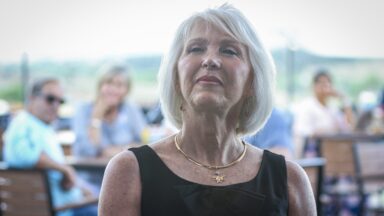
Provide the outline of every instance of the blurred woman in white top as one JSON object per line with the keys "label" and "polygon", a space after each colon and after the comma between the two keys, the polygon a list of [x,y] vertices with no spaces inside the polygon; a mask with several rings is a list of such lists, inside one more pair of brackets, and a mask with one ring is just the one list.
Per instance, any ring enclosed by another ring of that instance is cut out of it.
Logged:
{"label": "blurred woman in white top", "polygon": [[[333,87],[332,80],[330,75],[327,70],[323,69],[318,70],[313,79],[313,97],[307,99],[300,104],[295,111],[294,132],[295,133],[298,152],[298,157],[301,156],[303,147],[304,139],[318,135],[341,133],[351,131],[353,123],[353,116],[352,109],[346,101],[345,96]],[[329,100],[332,98],[337,98],[343,105],[342,109],[333,109],[329,104]]]}

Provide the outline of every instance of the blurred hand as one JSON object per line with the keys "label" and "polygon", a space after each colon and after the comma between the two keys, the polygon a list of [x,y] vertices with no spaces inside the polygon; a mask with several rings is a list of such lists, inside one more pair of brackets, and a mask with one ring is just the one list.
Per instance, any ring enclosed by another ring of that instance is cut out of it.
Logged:
{"label": "blurred hand", "polygon": [[335,97],[341,99],[343,99],[345,97],[343,93],[342,93],[336,89],[332,88],[330,91],[330,96]]}
{"label": "blurred hand", "polygon": [[84,198],[90,198],[94,197],[94,195],[90,189],[85,187],[81,187],[82,195],[83,193]]}
{"label": "blurred hand", "polygon": [[72,167],[68,166],[64,166],[63,172],[63,177],[61,181],[61,185],[62,189],[67,190],[68,190],[75,186],[76,182],[76,173],[74,169]]}
{"label": "blurred hand", "polygon": [[100,120],[104,118],[105,115],[110,108],[110,106],[103,98],[99,98],[94,104],[93,113],[92,117],[95,118],[100,119]]}

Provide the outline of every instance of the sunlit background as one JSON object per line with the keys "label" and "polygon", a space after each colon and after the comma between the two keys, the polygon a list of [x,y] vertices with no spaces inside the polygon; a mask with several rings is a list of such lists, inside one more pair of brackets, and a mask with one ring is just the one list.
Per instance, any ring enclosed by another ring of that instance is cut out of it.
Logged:
{"label": "sunlit background", "polygon": [[106,1],[84,0],[80,1],[70,0],[61,1],[43,0],[0,0],[0,98],[17,104],[23,101],[23,86],[37,77],[50,75],[59,77],[65,83],[68,101],[74,103],[93,98],[98,67],[111,60],[125,61],[130,66],[134,79],[132,98],[144,106],[150,106],[157,102],[156,75],[162,55],[166,50],[179,23],[193,13],[208,7],[217,6],[227,2],[240,9],[249,18],[272,53],[278,70],[277,85],[277,103],[284,106],[289,106],[290,102],[308,94],[309,81],[315,69],[319,67],[328,67],[335,78],[336,85],[357,103],[362,92],[368,93],[366,98],[372,97],[383,87],[384,73],[384,32],[381,27],[384,14],[380,11],[383,4],[380,0],[355,0],[321,1],[293,0],[289,1],[277,0],[259,0],[247,1],[243,0],[221,1],[186,0],[182,1],[172,0],[157,1],[145,0],[118,0]]}
{"label": "sunlit background", "polygon": [[[13,117],[25,106],[27,87],[35,79],[48,76],[58,78],[64,86],[66,103],[60,107],[59,116],[56,126],[58,141],[66,156],[66,163],[76,168],[72,155],[89,163],[91,158],[71,153],[73,146],[79,145],[73,125],[77,125],[73,117],[79,104],[93,100],[96,92],[96,84],[99,79],[101,66],[112,61],[123,62],[129,66],[133,81],[133,88],[127,98],[140,106],[149,124],[140,133],[140,145],[153,142],[175,132],[162,118],[158,105],[157,73],[163,56],[166,52],[178,25],[193,13],[209,7],[219,6],[227,2],[241,10],[253,25],[272,54],[277,68],[275,106],[289,112],[282,112],[283,117],[275,119],[264,136],[282,139],[261,138],[258,144],[272,143],[271,147],[292,147],[300,164],[306,170],[315,192],[319,209],[325,215],[352,215],[363,208],[361,204],[384,213],[384,183],[365,194],[356,191],[364,181],[350,178],[345,171],[354,165],[362,170],[368,168],[382,175],[382,160],[384,135],[384,0],[378,0],[208,0],[104,0],[0,0],[0,172],[2,156],[2,135]],[[332,131],[338,119],[332,117],[331,109],[318,105],[320,113],[316,108],[298,105],[312,94],[312,77],[319,68],[327,68],[332,76],[334,87],[346,97],[341,100],[333,99],[329,106],[357,118],[355,123],[351,117],[351,130]],[[311,121],[304,124],[304,128],[316,123],[320,125],[312,134],[297,138],[294,132],[294,124],[299,122],[297,113],[305,113],[306,109],[313,112],[310,116]],[[359,157],[356,143],[381,140],[381,147],[375,145],[372,151],[374,156]],[[99,117],[87,119],[83,130],[88,132],[92,128],[100,132],[101,128]],[[97,171],[101,177],[110,158],[100,154]],[[123,123],[136,128],[138,121],[132,122],[133,114],[122,112]],[[132,133],[120,124],[123,129],[101,134],[112,142],[111,134]],[[312,135],[320,135],[326,129],[325,137],[314,139]],[[362,162],[373,158],[372,166]],[[334,167],[337,178],[330,172]],[[12,147],[17,142],[4,145]],[[306,159],[316,159],[309,164]],[[2,202],[0,210],[7,207]],[[316,168],[311,176],[310,168]],[[120,147],[114,143],[109,147]],[[79,160],[76,167],[81,170]],[[332,119],[324,121],[324,116]],[[353,177],[361,177],[357,172]],[[327,138],[328,133],[335,135]],[[3,179],[0,183],[9,183]],[[337,211],[341,214],[329,214]],[[324,150],[327,144],[329,150]],[[380,96],[383,102],[379,103]]]}

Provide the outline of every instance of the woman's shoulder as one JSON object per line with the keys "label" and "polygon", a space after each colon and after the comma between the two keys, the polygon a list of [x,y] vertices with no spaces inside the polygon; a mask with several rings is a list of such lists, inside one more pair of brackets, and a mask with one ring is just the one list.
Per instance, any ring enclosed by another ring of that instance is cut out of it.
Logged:
{"label": "woman's shoulder", "polygon": [[252,158],[259,158],[259,160],[261,160],[263,156],[264,152],[264,150],[245,141],[249,154],[251,154]]}
{"label": "woman's shoulder", "polygon": [[292,161],[286,160],[287,170],[287,179],[289,199],[289,204],[291,207],[289,212],[293,215],[316,215],[316,207],[314,197],[312,190],[311,185],[307,176],[303,168],[296,163]]}
{"label": "woman's shoulder", "polygon": [[106,215],[138,215],[140,207],[141,191],[140,174],[137,160],[132,151],[124,151],[113,157],[108,164],[104,175],[99,204],[99,212],[103,212]]}
{"label": "woman's shoulder", "polygon": [[147,154],[149,150],[151,150],[156,153],[156,154],[161,155],[164,153],[169,153],[170,147],[171,142],[173,142],[173,135],[171,135],[153,143],[136,147],[129,149],[126,151],[121,152],[114,157],[113,157],[109,163],[112,166],[117,167],[121,166],[125,166],[125,169],[139,169],[139,161],[137,157],[141,155],[141,153]]}
{"label": "woman's shoulder", "polygon": [[[105,175],[103,180],[103,184],[112,186],[115,188],[125,187],[136,187],[140,185],[140,174],[138,162],[133,152],[127,150],[119,153],[112,158],[109,162],[107,166],[105,171]],[[132,191],[135,188],[131,188]],[[126,183],[129,182],[129,185]]]}
{"label": "woman's shoulder", "polygon": [[[138,167],[138,163],[136,157],[132,151],[125,151],[121,152],[112,158],[109,162],[106,169],[106,172],[115,172],[119,175],[122,174],[122,175],[127,174],[132,175],[132,172],[137,172],[137,174],[139,170]],[[120,171],[124,171],[121,174]]]}
{"label": "woman's shoulder", "polygon": [[159,140],[155,142],[148,145],[151,148],[158,154],[164,154],[172,152],[171,149],[175,148],[174,143],[174,134],[173,134],[169,136]]}
{"label": "woman's shoulder", "polygon": [[288,181],[292,181],[293,183],[297,183],[301,181],[305,181],[307,177],[306,173],[305,172],[302,167],[295,162],[294,161],[286,160],[287,171],[288,177]]}

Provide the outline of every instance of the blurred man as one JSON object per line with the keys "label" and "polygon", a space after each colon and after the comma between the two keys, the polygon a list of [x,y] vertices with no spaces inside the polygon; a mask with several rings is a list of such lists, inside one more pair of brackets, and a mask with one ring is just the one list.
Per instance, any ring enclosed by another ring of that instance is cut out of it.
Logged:
{"label": "blurred man", "polygon": [[[20,112],[12,121],[5,133],[5,138],[4,160],[10,167],[25,168],[36,168],[49,169],[48,174],[54,205],[55,207],[80,201],[87,195],[90,195],[89,191],[80,187],[73,168],[65,164],[65,160],[63,152],[59,143],[58,143],[54,129],[50,125],[58,116],[58,109],[60,105],[64,103],[63,96],[63,91],[59,83],[56,79],[43,79],[34,83],[29,93],[29,101],[27,106],[27,110]],[[64,211],[58,215],[79,215],[83,214],[90,215],[97,215],[97,209],[95,206],[69,211]]]}

